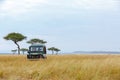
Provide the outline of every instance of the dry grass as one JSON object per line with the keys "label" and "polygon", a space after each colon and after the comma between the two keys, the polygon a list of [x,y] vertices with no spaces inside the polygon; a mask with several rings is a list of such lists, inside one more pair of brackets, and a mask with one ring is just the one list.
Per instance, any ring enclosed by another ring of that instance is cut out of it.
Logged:
{"label": "dry grass", "polygon": [[50,57],[50,54],[46,60],[43,59],[37,60],[35,60],[31,61],[26,59],[26,56],[6,55],[0,55],[0,80],[120,80],[120,55],[57,55],[59,56],[53,55],[55,56],[51,55]]}

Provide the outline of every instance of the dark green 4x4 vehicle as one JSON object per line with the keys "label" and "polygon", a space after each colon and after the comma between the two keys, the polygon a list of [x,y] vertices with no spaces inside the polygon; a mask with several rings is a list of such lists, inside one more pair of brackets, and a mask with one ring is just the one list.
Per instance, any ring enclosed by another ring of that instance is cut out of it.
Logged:
{"label": "dark green 4x4 vehicle", "polygon": [[46,55],[46,46],[42,44],[32,44],[29,48],[27,56],[28,59],[37,59],[42,58],[46,59],[47,58]]}

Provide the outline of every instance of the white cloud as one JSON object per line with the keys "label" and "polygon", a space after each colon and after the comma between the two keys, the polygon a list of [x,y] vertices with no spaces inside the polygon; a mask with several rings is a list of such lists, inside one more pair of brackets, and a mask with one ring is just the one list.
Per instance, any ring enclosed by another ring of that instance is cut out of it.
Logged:
{"label": "white cloud", "polygon": [[116,9],[118,7],[119,1],[115,0],[76,0],[73,2],[73,6],[76,7],[87,9],[108,9],[106,10],[111,9]]}
{"label": "white cloud", "polygon": [[2,5],[0,7],[0,15],[16,15],[28,12],[30,9],[38,5],[43,4],[48,2],[45,0],[5,0],[2,4],[1,2]]}
{"label": "white cloud", "polygon": [[65,7],[73,8],[86,9],[108,9],[106,10],[110,9],[114,9],[119,8],[119,5],[120,1],[118,0],[68,0],[70,1],[66,0],[68,1],[64,0],[48,0],[49,5],[61,6],[62,8]]}
{"label": "white cloud", "polygon": [[71,0],[67,1],[63,0],[6,0],[1,3],[3,5],[0,5],[0,15],[4,16],[5,15],[15,15],[13,16],[29,12],[30,11],[35,9],[37,5],[37,9],[41,8],[39,7],[41,6],[45,6],[47,10],[48,8],[49,10],[49,6],[58,7],[59,5],[59,9],[61,6],[63,10],[65,8],[67,7],[77,9],[75,8],[80,9],[95,9],[100,10],[98,9],[105,10],[113,10],[118,9],[119,3],[119,1],[117,0]]}

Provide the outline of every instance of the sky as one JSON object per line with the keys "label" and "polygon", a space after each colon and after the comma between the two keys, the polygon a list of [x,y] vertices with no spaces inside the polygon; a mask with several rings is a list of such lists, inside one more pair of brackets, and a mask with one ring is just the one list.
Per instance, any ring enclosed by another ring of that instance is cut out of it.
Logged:
{"label": "sky", "polygon": [[42,39],[48,42],[46,45],[48,49],[48,47],[53,47],[53,46],[61,49],[61,52],[65,52],[84,51],[120,51],[120,36],[119,38],[120,30],[120,1],[118,0],[0,0],[0,53],[6,53],[11,52],[12,49],[16,49],[16,45],[11,41],[7,41],[2,38],[8,34],[8,33],[15,32],[20,33],[28,37],[27,38],[27,39],[19,43],[21,47],[27,48],[30,46],[26,42],[31,39],[33,38],[37,38]]}

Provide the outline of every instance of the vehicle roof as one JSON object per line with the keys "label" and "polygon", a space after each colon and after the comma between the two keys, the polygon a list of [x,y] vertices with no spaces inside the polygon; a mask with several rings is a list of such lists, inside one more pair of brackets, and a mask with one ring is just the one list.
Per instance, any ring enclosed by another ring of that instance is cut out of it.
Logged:
{"label": "vehicle roof", "polygon": [[34,44],[30,45],[32,46],[46,46],[44,44],[36,43]]}

